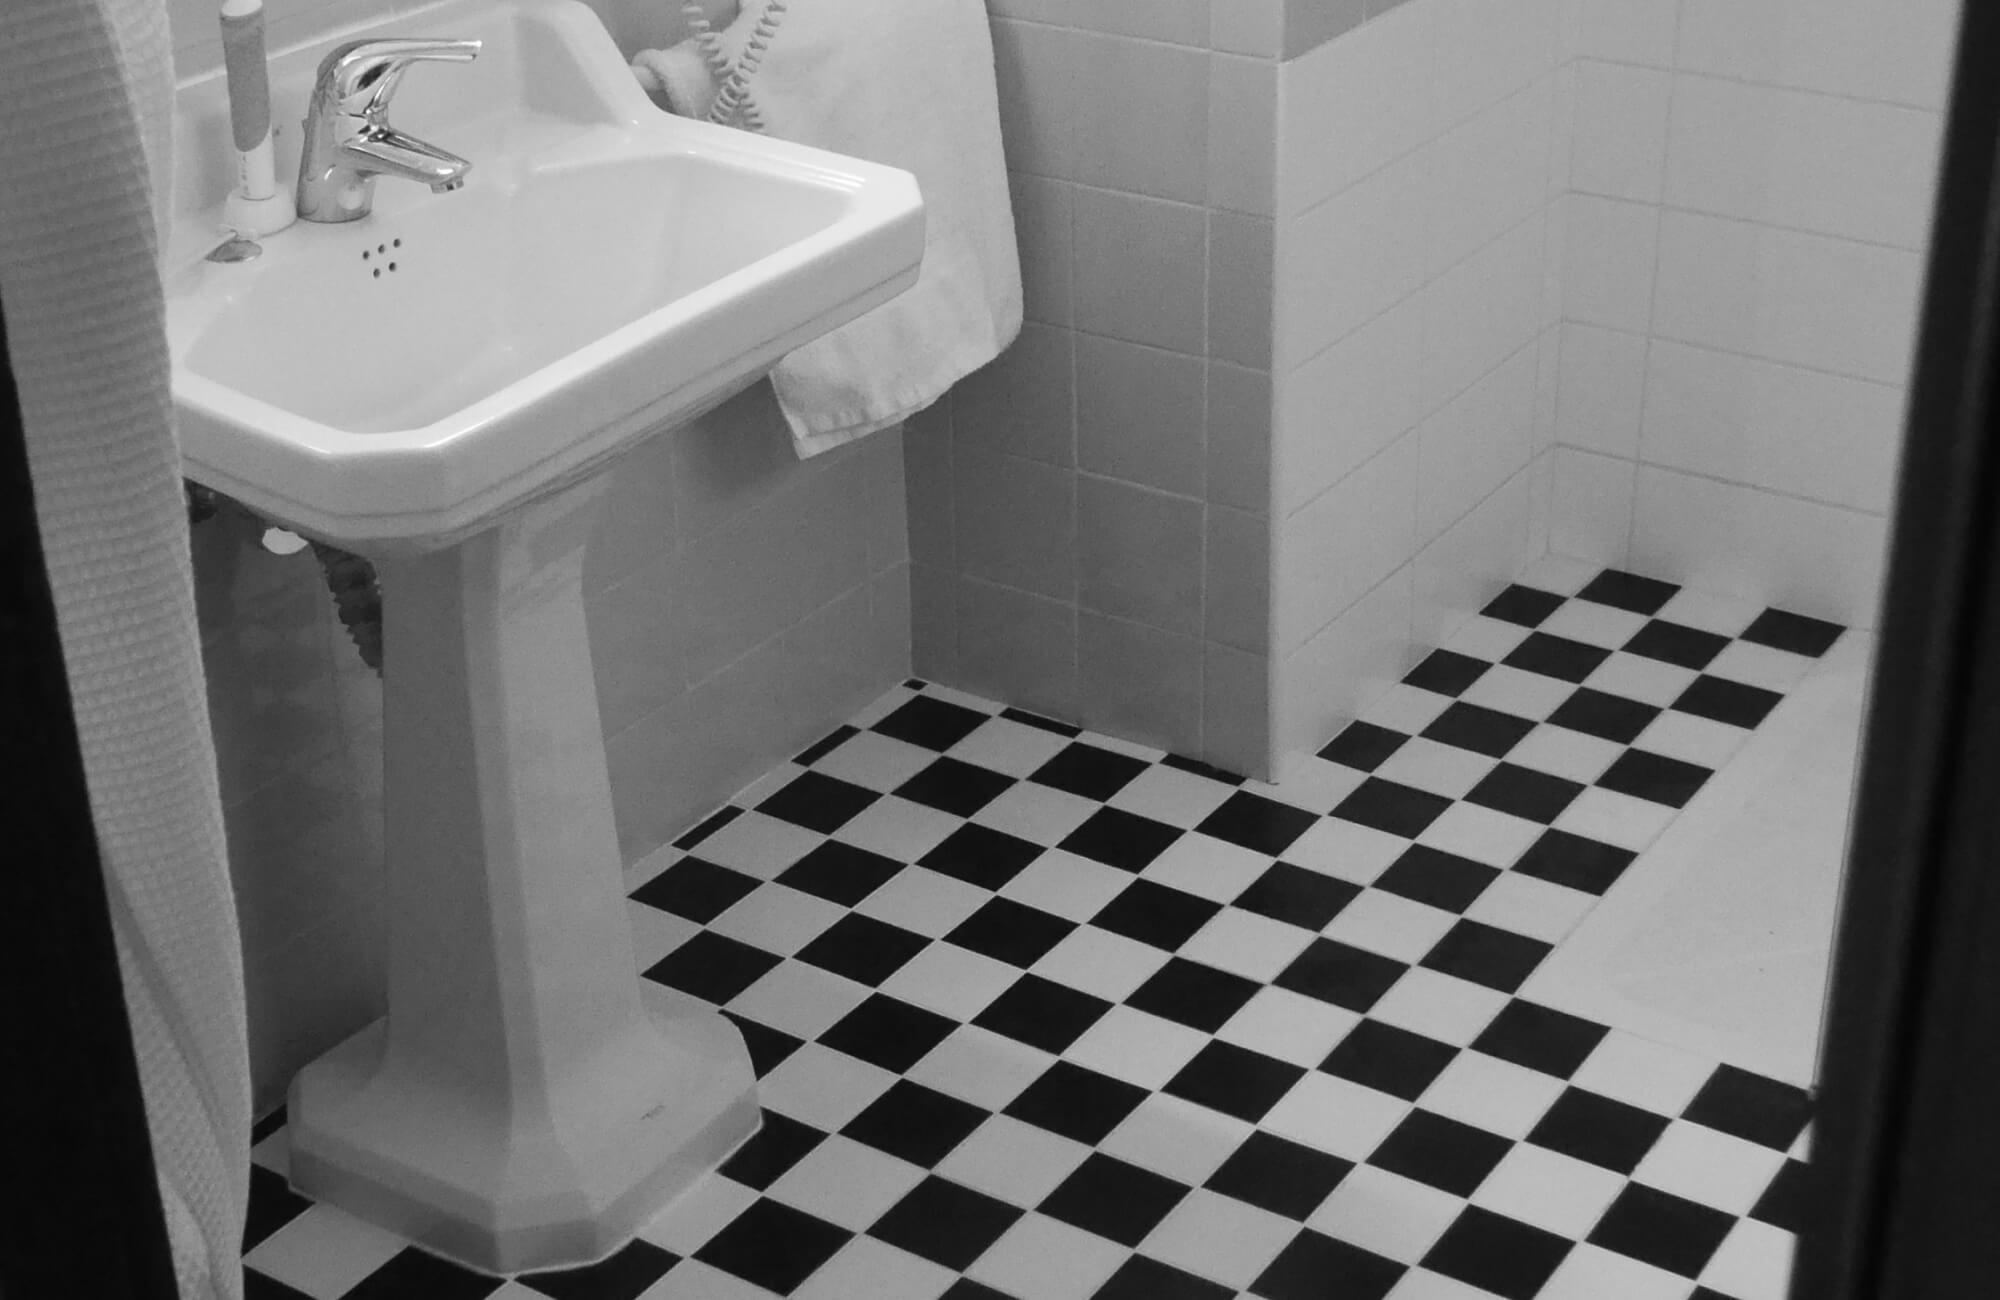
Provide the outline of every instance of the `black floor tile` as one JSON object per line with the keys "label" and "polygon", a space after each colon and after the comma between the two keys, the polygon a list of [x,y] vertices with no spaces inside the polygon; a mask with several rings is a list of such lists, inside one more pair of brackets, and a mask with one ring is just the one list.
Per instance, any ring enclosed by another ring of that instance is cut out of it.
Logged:
{"label": "black floor tile", "polygon": [[312,1201],[292,1191],[283,1175],[254,1163],[250,1168],[247,1211],[241,1250],[246,1253],[312,1206]]}
{"label": "black floor tile", "polygon": [[1478,1207],[1471,1207],[1458,1217],[1421,1261],[1423,1267],[1510,1300],[1533,1300],[1573,1248],[1573,1242],[1558,1235]]}
{"label": "black floor tile", "polygon": [[1501,661],[1510,667],[1580,684],[1612,654],[1610,650],[1542,632],[1533,632]]}
{"label": "black floor tile", "polygon": [[1536,723],[1504,712],[1459,701],[1447,708],[1421,733],[1425,738],[1496,758],[1503,757],[1534,729]]}
{"label": "black floor tile", "polygon": [[1550,829],[1512,867],[1515,872],[1600,896],[1610,888],[1637,857],[1632,851],[1564,831]]}
{"label": "black floor tile", "polygon": [[1308,1229],[1296,1236],[1253,1283],[1251,1293],[1266,1300],[1383,1300],[1408,1270],[1406,1265]]}
{"label": "black floor tile", "polygon": [[1006,898],[996,897],[989,900],[944,937],[953,944],[1022,968],[1031,966],[1077,928],[1077,923]]}
{"label": "black floor tile", "polygon": [[1164,1092],[1252,1123],[1258,1123],[1306,1073],[1303,1068],[1233,1044],[1212,1040],[1165,1085]]}
{"label": "black floor tile", "polygon": [[1275,857],[1283,853],[1319,819],[1316,815],[1290,805],[1242,791],[1233,794],[1198,825],[1197,830],[1212,837]]}
{"label": "black floor tile", "polygon": [[735,820],[745,810],[732,805],[727,805],[717,811],[673,841],[673,847],[684,852],[692,851],[702,842]]}
{"label": "black floor tile", "polygon": [[668,1273],[679,1261],[679,1257],[645,1240],[634,1240],[609,1257],[597,1263],[577,1268],[521,1275],[521,1284],[553,1300],[635,1300]]}
{"label": "black floor tile", "polygon": [[1565,603],[1567,598],[1555,593],[1521,584],[1512,584],[1480,611],[1483,616],[1531,628],[1537,627]]}
{"label": "black floor tile", "polygon": [[1410,740],[1407,734],[1363,722],[1353,722],[1345,728],[1318,753],[1320,758],[1364,771],[1373,771]]}
{"label": "black floor tile", "polygon": [[857,728],[846,724],[842,724],[803,751],[794,756],[793,761],[798,766],[809,767],[818,762],[847,741],[860,733]]}
{"label": "black floor tile", "polygon": [[1243,776],[1212,764],[1182,755],[1170,753],[1162,758],[1160,765],[1206,778],[1228,786],[1236,787],[1243,783]]}
{"label": "black floor tile", "polygon": [[846,1124],[843,1136],[925,1168],[933,1168],[988,1118],[988,1111],[964,1101],[905,1079],[899,1080]]}
{"label": "black floor tile", "polygon": [[1439,942],[1422,961],[1423,966],[1507,993],[1514,993],[1552,949],[1550,944],[1475,921],[1461,919]]}
{"label": "black floor tile", "polygon": [[897,1073],[905,1072],[954,1030],[958,1023],[933,1012],[875,992],[819,1037],[822,1044]]}
{"label": "black floor tile", "polygon": [[1335,1047],[1320,1067],[1322,1071],[1413,1102],[1429,1087],[1459,1053],[1457,1048],[1411,1031],[1372,1020],[1363,1020]]}
{"label": "black floor tile", "polygon": [[961,1271],[973,1265],[1026,1211],[972,1189],[933,1175],[916,1186],[869,1230],[869,1235],[945,1267]]}
{"label": "black floor tile", "polygon": [[1629,653],[1686,668],[1699,670],[1708,666],[1731,642],[1728,637],[1664,620],[1654,619],[1641,628],[1622,648]]}
{"label": "black floor tile", "polygon": [[711,921],[764,883],[753,877],[690,856],[670,867],[629,895],[633,900],[701,924]]}
{"label": "black floor tile", "polygon": [[793,1291],[855,1236],[853,1232],[772,1200],[759,1199],[695,1252],[695,1259],[785,1296]]}
{"label": "black floor tile", "polygon": [[762,1079],[804,1044],[801,1039],[750,1020],[740,1015],[725,1010],[722,1014],[735,1025],[743,1037],[756,1075]]}
{"label": "black floor tile", "polygon": [[1375,882],[1374,887],[1399,896],[1460,914],[1473,903],[1501,873],[1496,868],[1424,845],[1411,845]]}
{"label": "black floor tile", "polygon": [[1603,1026],[1569,1014],[1518,999],[1509,1002],[1472,1043],[1473,1050],[1566,1080],[1571,1077],[1610,1032]]}
{"label": "black floor tile", "polygon": [[1613,606],[1630,612],[1648,615],[1654,614],[1681,590],[1678,585],[1608,568],[1577,593],[1577,598]]}
{"label": "black floor tile", "polygon": [[1771,608],[1760,615],[1742,635],[1741,639],[1757,644],[1815,658],[1823,656],[1836,642],[1844,630],[1840,625]]}
{"label": "black floor tile", "polygon": [[1092,925],[1172,952],[1179,948],[1221,910],[1222,904],[1144,879],[1135,881],[1103,907],[1091,920]]}
{"label": "black floor tile", "polygon": [[1205,1184],[1206,1188],[1301,1222],[1310,1217],[1355,1166],[1348,1160],[1259,1130],[1237,1147]]}
{"label": "black floor tile", "polygon": [[1068,738],[1074,738],[1082,734],[1082,728],[1039,714],[1009,706],[1001,712],[1003,718]]}
{"label": "black floor tile", "polygon": [[244,1273],[244,1300],[315,1300],[304,1292],[290,1287],[251,1268],[245,1268]]}
{"label": "black floor tile", "polygon": [[1067,1061],[1057,1061],[1005,1107],[1003,1114],[1080,1142],[1095,1145],[1117,1128],[1150,1094],[1144,1089]]}
{"label": "black floor tile", "polygon": [[943,1293],[937,1300],[1018,1300],[1016,1298],[962,1276]]}
{"label": "black floor tile", "polygon": [[1490,662],[1450,651],[1438,650],[1433,652],[1403,678],[1405,684],[1449,696],[1458,696],[1478,680],[1492,666]]}
{"label": "black floor tile", "polygon": [[1419,1109],[1412,1111],[1368,1158],[1368,1164],[1462,1197],[1470,1197],[1514,1144],[1509,1139],[1452,1119]]}
{"label": "black floor tile", "polygon": [[1586,1239],[1593,1244],[1690,1279],[1698,1278],[1735,1223],[1734,1218],[1723,1212],[1638,1183],[1631,1183],[1618,1195]]}
{"label": "black floor tile", "polygon": [[1089,994],[1029,973],[1018,980],[976,1016],[972,1023],[1007,1037],[1052,1052],[1062,1052],[1109,1011],[1112,1004]]}
{"label": "black floor tile", "polygon": [[1671,706],[1681,712],[1748,729],[1758,726],[1782,700],[1781,695],[1765,689],[1703,674]]}
{"label": "black floor tile", "polygon": [[1413,839],[1427,828],[1450,807],[1451,800],[1431,792],[1371,776],[1345,798],[1332,812],[1333,816],[1391,834]]}
{"label": "black floor tile", "polygon": [[1676,808],[1683,807],[1713,773],[1712,769],[1639,749],[1629,749],[1616,760],[1596,782],[1603,788]]}
{"label": "black floor tile", "polygon": [[504,1285],[503,1279],[483,1275],[413,1247],[405,1247],[343,1296],[341,1300],[483,1300]]}
{"label": "black floor tile", "polygon": [[1549,723],[1619,744],[1630,744],[1664,711],[1656,706],[1581,686],[1550,715]]}
{"label": "black floor tile", "polygon": [[1102,1153],[1093,1153],[1037,1207],[1044,1214],[1129,1247],[1136,1247],[1190,1191],[1189,1186]]}
{"label": "black floor tile", "polygon": [[1130,1007],[1209,1033],[1215,1033],[1255,995],[1259,986],[1251,979],[1174,956],[1126,1000]]}
{"label": "black floor tile", "polygon": [[[785,885],[848,907],[859,903],[902,869],[902,864],[882,855],[833,840],[826,840],[809,851],[776,878]],[[671,875],[688,864],[684,861],[663,875]],[[733,872],[754,886],[755,880]]]}
{"label": "black floor tile", "polygon": [[1122,810],[1107,807],[1099,809],[1065,837],[1059,845],[1062,849],[1104,864],[1135,873],[1142,870],[1181,838],[1183,831],[1179,828]]}
{"label": "black floor tile", "polygon": [[1692,1101],[1682,1118],[1773,1149],[1788,1151],[1809,1119],[1810,1101],[1804,1089],[1727,1065],[1720,1066]]}
{"label": "black floor tile", "polygon": [[1315,931],[1321,930],[1361,892],[1360,887],[1350,882],[1280,862],[1275,864],[1233,902],[1235,907]]}
{"label": "black floor tile", "polygon": [[1528,1142],[1628,1176],[1652,1148],[1670,1121],[1664,1116],[1572,1086],[1559,1097],[1528,1135]]}
{"label": "black floor tile", "polygon": [[1031,776],[1033,781],[1088,798],[1101,801],[1109,799],[1143,771],[1147,764],[1135,758],[1081,742],[1069,745],[1052,757]]}
{"label": "black floor tile", "polygon": [[1581,783],[1504,761],[1497,764],[1465,797],[1467,802],[1547,825],[1552,822],[1586,789]]}
{"label": "black floor tile", "polygon": [[765,1109],[762,1118],[762,1127],[720,1166],[720,1172],[734,1180],[759,1191],[763,1191],[825,1140],[826,1133],[781,1114]]}
{"label": "black floor tile", "polygon": [[759,812],[826,834],[831,834],[880,798],[876,792],[814,771],[806,771],[758,805]]}
{"label": "black floor tile", "polygon": [[1316,940],[1273,981],[1277,986],[1358,1012],[1366,1012],[1399,980],[1408,968],[1405,964],[1328,938]]}
{"label": "black floor tile", "polygon": [[1236,1294],[1233,1289],[1194,1275],[1144,1256],[1135,1255],[1122,1264],[1094,1294],[1092,1300],[1231,1300]]}
{"label": "black floor tile", "polygon": [[1016,779],[995,771],[948,757],[942,757],[912,777],[894,792],[905,799],[963,817],[970,817],[1016,783]]}
{"label": "black floor tile", "polygon": [[1788,1159],[1778,1172],[1752,1209],[1750,1217],[1796,1234],[1803,1232],[1810,1175],[1810,1165],[1795,1159]]}
{"label": "black floor tile", "polygon": [[646,978],[718,1004],[731,1000],[778,964],[782,959],[763,950],[706,930],[693,936],[644,972]]}
{"label": "black floor tile", "polygon": [[987,714],[928,696],[920,696],[906,702],[872,726],[872,730],[899,740],[941,752],[948,749],[987,721]]}
{"label": "black floor tile", "polygon": [[919,859],[919,865],[988,890],[998,891],[1044,852],[1042,847],[1026,840],[976,824],[967,824],[957,829]]}
{"label": "black floor tile", "polygon": [[797,959],[872,987],[877,987],[929,945],[930,939],[858,913],[848,913],[800,950]]}

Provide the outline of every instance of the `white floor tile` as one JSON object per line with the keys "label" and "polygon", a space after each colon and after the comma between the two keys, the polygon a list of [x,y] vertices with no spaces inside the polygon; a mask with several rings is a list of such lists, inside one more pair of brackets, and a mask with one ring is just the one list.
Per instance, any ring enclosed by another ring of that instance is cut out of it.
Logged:
{"label": "white floor tile", "polygon": [[893,791],[935,761],[938,756],[934,751],[872,731],[862,731],[849,738],[813,764],[813,770],[884,794]]}
{"label": "white floor tile", "polygon": [[1309,1226],[1332,1237],[1409,1265],[1420,1260],[1462,1211],[1466,1203],[1458,1197],[1390,1172],[1363,1165],[1352,1171],[1308,1220]]}
{"label": "white floor tile", "polygon": [[1311,943],[1313,936],[1308,930],[1234,908],[1227,908],[1215,916],[1182,946],[1179,956],[1262,982],[1273,980]]}
{"label": "white floor tile", "polygon": [[1465,1052],[1454,1058],[1418,1100],[1424,1109],[1512,1139],[1525,1139],[1564,1091],[1564,1082],[1551,1076],[1477,1052]]}
{"label": "white floor tile", "polygon": [[861,914],[935,939],[950,932],[991,899],[987,890],[918,866],[904,870],[866,898],[854,909]]}
{"label": "white floor tile", "polygon": [[1459,920],[1455,914],[1375,889],[1364,891],[1325,927],[1324,934],[1330,938],[1412,964],[1424,957]]}
{"label": "white floor tile", "polygon": [[1268,855],[1203,834],[1186,834],[1172,844],[1140,873],[1148,880],[1219,902],[1231,902],[1268,870],[1272,861]]}
{"label": "white floor tile", "polygon": [[1458,1046],[1469,1046],[1509,1002],[1508,995],[1443,973],[1422,968],[1412,968],[1370,1009],[1369,1017]]}
{"label": "white floor tile", "polygon": [[969,1021],[1020,978],[1018,969],[986,956],[948,943],[934,943],[903,966],[881,984],[881,992],[963,1022]]}
{"label": "white floor tile", "polygon": [[818,1269],[792,1295],[794,1300],[877,1300],[888,1295],[911,1300],[936,1300],[957,1281],[957,1275],[948,1269],[876,1239],[864,1236],[855,1238]]}
{"label": "white floor tile", "polygon": [[1161,949],[1087,925],[1065,937],[1030,969],[1043,977],[1115,1002],[1125,999],[1163,966],[1171,955]]}
{"label": "white floor tile", "polygon": [[1685,1300],[1690,1289],[1686,1280],[1651,1265],[1586,1243],[1578,1246],[1565,1258],[1536,1300],[1666,1300]]}
{"label": "white floor tile", "polygon": [[867,1229],[922,1180],[926,1171],[913,1164],[836,1134],[827,1138],[771,1184],[766,1193],[775,1200],[856,1232]]}
{"label": "white floor tile", "polygon": [[907,1073],[910,1080],[992,1111],[1003,1109],[1047,1070],[1054,1061],[1054,1055],[970,1024],[958,1027]]}
{"label": "white floor tile", "polygon": [[823,837],[796,825],[749,809],[701,841],[696,854],[704,860],[740,871],[763,880],[773,879],[821,841]]}
{"label": "white floor tile", "polygon": [[1001,896],[1080,923],[1088,920],[1132,884],[1131,874],[1060,849],[1049,849],[1000,889]]}
{"label": "white floor tile", "polygon": [[1251,1124],[1174,1096],[1155,1094],[1146,1099],[1098,1146],[1102,1152],[1193,1186],[1201,1186],[1254,1131]]}
{"label": "white floor tile", "polygon": [[1117,1244],[1041,1214],[1029,1214],[1018,1221],[967,1270],[970,1277],[1010,1295],[1046,1297],[1050,1300],[1087,1300],[1130,1254]]}
{"label": "white floor tile", "polygon": [[1553,944],[1557,943],[1575,927],[1598,901],[1595,896],[1536,878],[1508,872],[1495,879],[1465,913],[1467,918]]}
{"label": "white floor tile", "polygon": [[1149,1089],[1162,1088],[1209,1042],[1207,1034],[1125,1006],[1116,1006],[1096,1022],[1063,1053],[1066,1059],[1104,1074]]}
{"label": "white floor tile", "polygon": [[1268,986],[1259,990],[1217,1033],[1218,1039],[1308,1068],[1317,1068],[1363,1017],[1357,1013],[1280,988]]}
{"label": "white floor tile", "polygon": [[729,1002],[727,1008],[756,1022],[807,1040],[816,1039],[868,997],[868,988],[844,977],[795,960],[785,960]]}
{"label": "white floor tile", "polygon": [[1018,778],[1029,777],[1069,744],[1066,738],[1036,727],[997,717],[981,724],[947,751],[949,756]]}
{"label": "white floor tile", "polygon": [[1409,841],[1404,838],[1336,818],[1325,818],[1315,823],[1285,851],[1284,861],[1358,884],[1370,884],[1408,849]]}
{"label": "white floor tile", "polygon": [[1141,1245],[1143,1254],[1239,1290],[1257,1279],[1298,1233],[1297,1223],[1241,1201],[1197,1188],[1168,1214]]}
{"label": "white floor tile", "polygon": [[1578,1241],[1587,1235],[1625,1186],[1625,1180],[1609,1170],[1524,1142],[1512,1148],[1473,1195],[1473,1204]]}
{"label": "white floor tile", "polygon": [[1163,765],[1156,765],[1148,768],[1106,801],[1114,807],[1185,829],[1195,826],[1230,797],[1234,789],[1221,782]]}
{"label": "white floor tile", "polygon": [[1103,805],[1049,786],[1023,781],[1008,788],[971,818],[975,822],[1045,846],[1058,844]]}
{"label": "white floor tile", "polygon": [[848,910],[827,900],[775,883],[751,893],[709,923],[710,931],[772,953],[791,956],[845,916]]}
{"label": "white floor tile", "polygon": [[1375,776],[1460,800],[1492,770],[1493,759],[1461,748],[1432,741],[1419,736],[1408,742],[1376,769]]}
{"label": "white floor tile", "polygon": [[993,1115],[939,1163],[939,1175],[1012,1204],[1027,1206],[1039,1204],[1091,1154],[1091,1147],[1004,1115]]}
{"label": "white floor tile", "polygon": [[760,1081],[759,1094],[762,1105],[825,1131],[838,1130],[893,1086],[896,1076],[883,1069],[812,1042],[796,1050]]}
{"label": "white floor tile", "polygon": [[1411,1103],[1334,1076],[1314,1073],[1306,1075],[1264,1118],[1258,1127],[1355,1162],[1365,1159],[1410,1112]]}
{"label": "white floor tile", "polygon": [[1670,1125],[1632,1174],[1635,1181],[1738,1216],[1749,1214],[1785,1161],[1783,1154],[1701,1125],[1678,1121]]}
{"label": "white floor tile", "polygon": [[1461,695],[1463,701],[1508,713],[1534,721],[1543,721],[1574,693],[1574,686],[1555,678],[1499,664],[1488,670]]}
{"label": "white floor tile", "polygon": [[1738,1222],[1703,1272],[1701,1283],[1737,1300],[1786,1300],[1797,1241],[1792,1234],[1748,1218]]}
{"label": "white floor tile", "polygon": [[245,1256],[245,1264],[318,1300],[337,1300],[401,1250],[408,1244],[395,1234],[327,1205],[315,1205],[279,1229]]}
{"label": "white floor tile", "polygon": [[833,834],[832,839],[880,854],[902,863],[916,862],[964,824],[959,818],[890,794],[868,806]]}
{"label": "white floor tile", "polygon": [[1510,762],[1586,784],[1594,783],[1628,747],[1552,724],[1542,724],[1527,735],[1506,757]]}
{"label": "white floor tile", "polygon": [[1548,829],[1541,824],[1477,805],[1460,802],[1452,805],[1416,838],[1418,843],[1503,869],[1511,867]]}

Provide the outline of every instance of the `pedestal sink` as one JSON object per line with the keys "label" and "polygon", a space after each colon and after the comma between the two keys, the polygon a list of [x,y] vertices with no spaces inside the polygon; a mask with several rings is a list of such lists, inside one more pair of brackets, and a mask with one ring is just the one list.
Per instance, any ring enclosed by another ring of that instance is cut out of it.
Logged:
{"label": "pedestal sink", "polygon": [[[581,556],[605,472],[626,449],[671,430],[762,376],[782,354],[892,297],[913,282],[922,253],[923,209],[913,179],[894,170],[665,116],[644,97],[594,14],[572,0],[459,0],[349,28],[273,58],[273,100],[280,121],[296,121],[320,56],[337,41],[390,34],[484,40],[478,63],[413,70],[394,107],[398,126],[474,161],[468,186],[449,197],[381,181],[373,215],[345,226],[294,225],[247,264],[206,263],[227,178],[213,161],[228,140],[219,78],[182,85],[177,122],[184,161],[167,276],[175,400],[188,473],[286,526],[376,559],[384,596],[389,1015],[302,1070],[290,1091],[291,1179],[301,1189],[473,1265],[500,1273],[600,1259],[757,1128],[755,1081],[740,1034],[711,1008],[640,983],[631,946],[581,595]],[[296,134],[281,136],[281,166],[296,161]]]}

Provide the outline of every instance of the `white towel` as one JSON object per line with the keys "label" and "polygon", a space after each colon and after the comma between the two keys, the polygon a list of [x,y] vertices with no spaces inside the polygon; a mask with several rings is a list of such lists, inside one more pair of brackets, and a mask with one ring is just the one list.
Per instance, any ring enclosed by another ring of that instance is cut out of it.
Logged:
{"label": "white towel", "polygon": [[173,437],[157,221],[169,188],[172,109],[171,42],[161,0],[4,0],[0,13],[0,277],[44,552],[50,572],[167,1225],[183,1300],[235,1300],[243,1294],[239,1249],[247,1196],[250,1102],[242,968],[198,642],[178,452]]}
{"label": "white towel", "polygon": [[[928,211],[925,259],[919,282],[902,296],[789,355],[772,373],[773,385],[802,459],[900,422],[933,403],[961,378],[996,358],[1018,335],[1022,314],[1021,278],[1001,138],[993,53],[985,6],[980,0],[793,0],[749,85],[771,135],[911,171],[920,183]],[[718,89],[691,42],[672,51],[645,51],[635,60],[645,82],[662,89],[675,113],[703,116]],[[723,39],[733,53],[741,50],[764,5],[750,0]]]}

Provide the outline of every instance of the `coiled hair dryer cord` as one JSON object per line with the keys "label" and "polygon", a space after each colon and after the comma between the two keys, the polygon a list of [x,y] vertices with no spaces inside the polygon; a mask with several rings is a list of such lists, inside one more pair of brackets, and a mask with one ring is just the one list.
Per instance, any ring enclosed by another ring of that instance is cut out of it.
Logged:
{"label": "coiled hair dryer cord", "polygon": [[709,121],[761,133],[767,129],[759,106],[749,88],[750,79],[756,72],[788,9],[788,0],[767,0],[740,57],[732,63],[719,33],[715,31],[698,0],[682,0],[683,13],[703,57],[720,88],[707,116]]}

